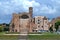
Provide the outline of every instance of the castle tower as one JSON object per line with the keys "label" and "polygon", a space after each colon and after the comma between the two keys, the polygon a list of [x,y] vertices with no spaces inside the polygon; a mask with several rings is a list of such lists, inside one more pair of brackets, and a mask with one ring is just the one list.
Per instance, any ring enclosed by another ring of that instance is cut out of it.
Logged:
{"label": "castle tower", "polygon": [[29,13],[32,18],[33,8],[31,7],[29,7]]}
{"label": "castle tower", "polygon": [[32,32],[32,19],[33,7],[29,7],[29,11],[30,19],[30,30],[29,28],[30,31],[28,32]]}

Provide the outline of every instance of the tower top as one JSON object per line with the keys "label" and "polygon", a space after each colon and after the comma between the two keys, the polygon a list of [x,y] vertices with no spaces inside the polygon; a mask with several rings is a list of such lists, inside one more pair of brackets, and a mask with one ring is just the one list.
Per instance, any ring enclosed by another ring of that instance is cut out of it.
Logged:
{"label": "tower top", "polygon": [[29,7],[29,9],[33,9],[33,7]]}
{"label": "tower top", "polygon": [[32,18],[33,8],[34,7],[29,7],[29,13]]}

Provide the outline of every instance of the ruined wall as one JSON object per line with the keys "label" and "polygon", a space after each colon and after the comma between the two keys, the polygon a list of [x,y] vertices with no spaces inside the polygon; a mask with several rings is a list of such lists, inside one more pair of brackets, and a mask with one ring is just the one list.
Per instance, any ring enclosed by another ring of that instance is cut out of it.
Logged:
{"label": "ruined wall", "polygon": [[30,33],[31,31],[32,33],[32,23],[31,25],[32,21],[32,11],[33,13],[32,7],[29,7],[29,12],[27,13],[28,12],[23,12],[18,14],[14,13],[13,16],[12,20],[10,24],[10,32],[20,32],[22,30],[22,31],[24,30],[20,28],[22,27],[24,28],[28,28]]}

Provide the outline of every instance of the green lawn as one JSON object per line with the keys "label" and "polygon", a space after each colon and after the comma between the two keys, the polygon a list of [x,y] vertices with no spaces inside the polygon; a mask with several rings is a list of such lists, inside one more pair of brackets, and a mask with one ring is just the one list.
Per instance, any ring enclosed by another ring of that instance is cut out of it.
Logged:
{"label": "green lawn", "polygon": [[36,35],[32,36],[34,35],[29,35],[28,38],[30,40],[60,40],[60,35]]}
{"label": "green lawn", "polygon": [[0,36],[1,35],[5,34],[5,32],[0,32]]}
{"label": "green lawn", "polygon": [[[45,32],[44,33],[40,33],[41,34],[45,34],[43,35],[28,35],[28,40],[60,40],[60,34],[53,33]],[[0,32],[0,40],[18,40],[19,36],[20,35],[2,35],[6,33],[4,32]],[[39,33],[35,33],[37,34],[39,34]],[[34,34],[34,33],[30,33],[33,34]]]}
{"label": "green lawn", "polygon": [[18,40],[18,37],[20,36],[16,35],[0,35],[0,40]]}
{"label": "green lawn", "polygon": [[[42,32],[44,33],[39,33],[44,35],[29,35],[28,38],[30,40],[60,40],[60,34],[47,32]],[[34,34],[33,32],[32,34]],[[38,32],[37,34],[39,34]]]}
{"label": "green lawn", "polygon": [[35,32],[31,33],[28,34],[39,34],[50,35],[57,35],[59,33],[53,32],[54,33],[48,32],[38,32],[34,33]]}
{"label": "green lawn", "polygon": [[[28,35],[28,40],[60,40],[60,35]],[[8,35],[0,35],[0,40],[18,40],[19,35],[18,37],[18,35],[13,35],[15,36],[11,35],[7,36]]]}

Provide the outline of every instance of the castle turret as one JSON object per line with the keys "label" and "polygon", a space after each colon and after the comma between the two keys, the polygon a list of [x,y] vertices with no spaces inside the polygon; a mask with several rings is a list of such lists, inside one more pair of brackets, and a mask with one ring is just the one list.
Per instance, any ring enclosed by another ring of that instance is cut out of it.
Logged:
{"label": "castle turret", "polygon": [[31,7],[29,7],[29,13],[31,16],[32,18],[33,8]]}

